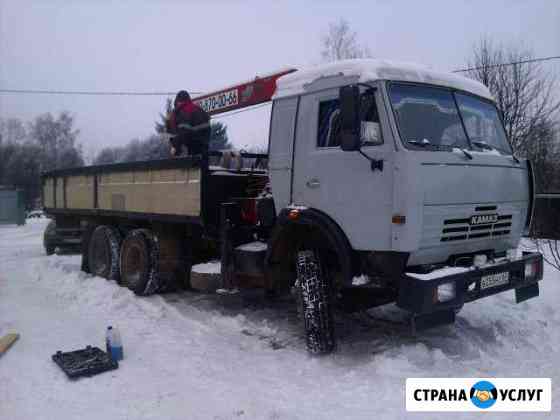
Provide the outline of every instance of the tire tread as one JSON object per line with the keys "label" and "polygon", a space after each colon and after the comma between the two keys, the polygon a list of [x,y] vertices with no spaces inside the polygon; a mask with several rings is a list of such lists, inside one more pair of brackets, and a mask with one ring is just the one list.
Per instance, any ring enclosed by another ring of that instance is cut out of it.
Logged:
{"label": "tire tread", "polygon": [[306,335],[306,344],[308,352],[316,355],[329,353],[335,350],[334,321],[332,309],[332,297],[331,286],[328,277],[322,268],[316,252],[311,250],[303,250],[298,253],[296,266],[297,274],[297,284],[299,291],[299,297]]}

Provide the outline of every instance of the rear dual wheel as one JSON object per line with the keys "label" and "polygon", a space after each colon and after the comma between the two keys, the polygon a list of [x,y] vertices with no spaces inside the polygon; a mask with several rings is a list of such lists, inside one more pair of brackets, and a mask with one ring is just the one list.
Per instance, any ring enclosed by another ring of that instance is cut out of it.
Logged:
{"label": "rear dual wheel", "polygon": [[90,272],[94,275],[111,280],[119,281],[120,274],[119,259],[119,255],[122,237],[119,231],[113,226],[102,225],[95,228],[91,236],[88,249],[88,260]]}
{"label": "rear dual wheel", "polygon": [[181,289],[188,285],[188,275],[190,271],[190,264],[183,254],[184,248],[179,235],[163,234],[163,239],[159,240],[157,235],[147,229],[136,229],[129,232],[124,239],[116,227],[101,225],[95,228],[91,234],[87,247],[87,257],[88,271],[94,275],[108,279],[117,281],[139,295],[147,295],[159,292]]}
{"label": "rear dual wheel", "polygon": [[121,284],[127,287],[138,295],[148,295],[157,291],[159,287],[158,265],[159,255],[159,244],[152,232],[146,229],[135,229],[127,234],[121,246],[120,264]]}

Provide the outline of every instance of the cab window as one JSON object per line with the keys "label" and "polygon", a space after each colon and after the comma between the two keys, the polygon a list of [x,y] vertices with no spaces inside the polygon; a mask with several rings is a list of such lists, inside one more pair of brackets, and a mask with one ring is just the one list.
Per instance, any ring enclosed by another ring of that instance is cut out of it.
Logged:
{"label": "cab window", "polygon": [[[321,148],[330,147],[339,147],[341,142],[341,123],[339,115],[340,113],[340,103],[338,98],[324,100],[319,103],[318,118],[317,141],[317,147]],[[380,126],[379,116],[375,99],[375,89],[367,89],[361,96],[360,112],[361,118],[361,132],[362,144],[366,146],[383,144]]]}
{"label": "cab window", "polygon": [[341,127],[339,115],[340,111],[339,107],[340,105],[339,98],[319,102],[318,134],[317,139],[317,147],[339,147],[341,140]]}

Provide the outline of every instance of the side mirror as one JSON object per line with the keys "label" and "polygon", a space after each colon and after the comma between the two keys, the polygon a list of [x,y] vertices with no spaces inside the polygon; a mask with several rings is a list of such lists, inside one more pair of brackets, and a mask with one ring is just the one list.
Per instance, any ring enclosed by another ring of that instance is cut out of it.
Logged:
{"label": "side mirror", "polygon": [[360,106],[360,91],[358,86],[354,85],[340,87],[339,93],[341,126],[341,147],[343,151],[358,151],[361,147],[361,129],[359,108]]}

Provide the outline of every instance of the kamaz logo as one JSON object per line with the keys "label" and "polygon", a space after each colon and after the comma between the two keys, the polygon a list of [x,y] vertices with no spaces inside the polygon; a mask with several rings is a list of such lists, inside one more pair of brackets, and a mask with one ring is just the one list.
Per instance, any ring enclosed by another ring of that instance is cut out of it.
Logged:
{"label": "kamaz logo", "polygon": [[483,215],[475,215],[471,216],[470,221],[470,225],[475,225],[492,224],[496,223],[498,220],[498,214],[487,214]]}

